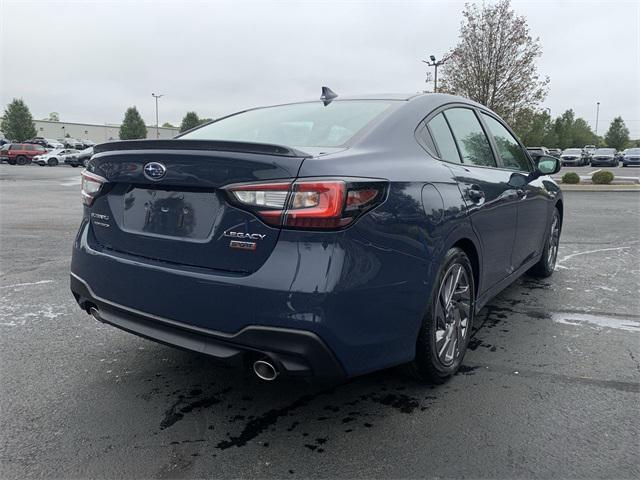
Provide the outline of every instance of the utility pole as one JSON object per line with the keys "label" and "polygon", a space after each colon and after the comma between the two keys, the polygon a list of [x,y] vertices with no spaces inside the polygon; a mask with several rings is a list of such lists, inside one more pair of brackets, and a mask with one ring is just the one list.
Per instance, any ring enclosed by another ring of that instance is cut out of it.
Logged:
{"label": "utility pole", "polygon": [[155,99],[155,103],[156,121],[156,136],[157,140],[159,138],[159,134],[158,105],[158,99],[164,96],[164,94],[158,94],[152,93],[152,97],[156,98]]}
{"label": "utility pole", "polygon": [[430,61],[422,60],[422,62],[427,64],[428,66],[432,66],[435,68],[434,77],[434,93],[437,93],[437,73],[438,67],[444,64],[449,58],[450,57],[446,57],[438,61],[437,61],[435,56],[434,55],[430,55]]}
{"label": "utility pole", "polygon": [[599,110],[600,102],[597,102],[596,120],[595,125],[595,134],[597,137],[598,130],[599,112]]}

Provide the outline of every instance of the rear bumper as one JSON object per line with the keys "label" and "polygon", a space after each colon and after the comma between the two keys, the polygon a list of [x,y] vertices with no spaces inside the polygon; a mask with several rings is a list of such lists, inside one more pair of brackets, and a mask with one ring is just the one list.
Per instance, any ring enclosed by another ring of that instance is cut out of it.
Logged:
{"label": "rear bumper", "polygon": [[224,361],[241,364],[267,357],[276,365],[280,372],[289,376],[311,376],[328,381],[339,381],[345,378],[345,373],[336,358],[326,345],[318,336],[311,332],[300,330],[258,326],[248,326],[235,334],[227,335],[154,316],[147,315],[98,297],[83,279],[71,273],[70,285],[75,297],[80,306],[91,313],[98,320],[139,336],[161,343],[204,354]]}
{"label": "rear bumper", "polygon": [[410,361],[415,355],[415,341],[431,286],[424,278],[430,278],[431,262],[418,262],[415,255],[402,255],[398,249],[382,248],[381,242],[389,236],[355,226],[347,232],[315,233],[283,231],[275,248],[263,266],[251,275],[240,275],[207,269],[180,266],[112,251],[97,244],[90,225],[85,219],[74,242],[71,270],[71,290],[82,307],[93,303],[98,309],[101,320],[137,334],[165,343],[223,358],[239,358],[237,354],[215,353],[231,349],[243,356],[264,354],[277,360],[291,373],[333,378],[350,377]]}

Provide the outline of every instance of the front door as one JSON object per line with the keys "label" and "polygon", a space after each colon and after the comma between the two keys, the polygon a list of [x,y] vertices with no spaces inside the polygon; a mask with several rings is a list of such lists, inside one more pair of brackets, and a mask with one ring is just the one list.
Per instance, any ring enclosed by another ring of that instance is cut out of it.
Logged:
{"label": "front door", "polygon": [[546,235],[549,213],[549,195],[544,187],[543,178],[536,178],[532,175],[533,167],[524,150],[511,132],[497,119],[483,111],[482,118],[494,140],[496,149],[503,167],[512,171],[510,184],[515,188],[518,199],[517,206],[517,227],[511,262],[515,270],[531,260],[538,257],[542,251]]}

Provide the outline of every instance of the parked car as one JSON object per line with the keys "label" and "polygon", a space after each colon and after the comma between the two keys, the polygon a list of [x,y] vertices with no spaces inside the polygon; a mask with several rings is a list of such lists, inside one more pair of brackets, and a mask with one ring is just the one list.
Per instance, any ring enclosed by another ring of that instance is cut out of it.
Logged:
{"label": "parked car", "polygon": [[594,145],[587,145],[583,147],[583,153],[587,160],[587,163],[590,163],[592,157],[597,149],[598,148]]}
{"label": "parked car", "polygon": [[585,165],[585,159],[582,154],[582,150],[578,148],[570,148],[564,150],[561,155],[560,158],[562,166],[580,166]]}
{"label": "parked car", "polygon": [[64,146],[64,148],[71,148],[81,150],[85,148],[83,142],[74,138],[70,138],[69,137],[65,138],[58,139]]}
{"label": "parked car", "polygon": [[557,158],[561,158],[560,157],[562,153],[562,150],[557,148],[553,148],[548,150],[548,154]]}
{"label": "parked car", "polygon": [[92,140],[84,139],[86,140],[82,140],[83,148],[86,149],[92,147],[96,145],[95,142],[91,141]]}
{"label": "parked car", "polygon": [[41,137],[34,137],[34,138],[26,140],[22,143],[28,143],[41,145],[47,149],[64,148],[63,144],[54,139],[52,139]]}
{"label": "parked car", "polygon": [[64,163],[73,167],[83,166],[86,167],[89,160],[93,154],[93,147],[88,147],[75,155],[65,158]]}
{"label": "parked car", "polygon": [[7,139],[0,137],[0,147],[8,143],[10,143]]}
{"label": "parked car", "polygon": [[0,163],[5,162],[5,161],[11,165],[26,165],[31,163],[34,156],[45,153],[46,150],[43,146],[36,144],[18,143],[4,144],[0,151]]}
{"label": "parked car", "polygon": [[622,167],[635,166],[640,165],[640,148],[632,148],[624,150],[624,155],[622,159]]}
{"label": "parked car", "polygon": [[77,157],[80,152],[75,149],[56,149],[37,156],[33,158],[33,161],[41,166],[56,166],[62,163],[67,163],[67,161],[76,157]]}
{"label": "parked car", "polygon": [[443,94],[370,96],[331,100],[335,94],[325,90],[322,100],[254,109],[228,116],[169,140],[119,141],[97,145],[87,169],[82,172],[83,221],[72,248],[71,289],[80,307],[99,320],[147,338],[229,360],[245,358],[257,376],[270,381],[281,375],[306,375],[335,380],[409,362],[407,368],[420,379],[443,382],[460,368],[476,314],[488,301],[525,272],[546,278],[554,272],[563,216],[563,194],[550,175],[560,170],[559,159],[543,155],[536,166],[512,131],[493,111],[467,99]]}
{"label": "parked car", "polygon": [[534,161],[535,162],[537,162],[540,157],[549,155],[549,150],[545,147],[527,147],[526,149],[529,153],[529,154]]}
{"label": "parked car", "polygon": [[619,165],[618,160],[616,157],[616,150],[612,148],[598,148],[594,153],[590,160],[590,164],[592,167],[597,166],[610,166],[614,167]]}

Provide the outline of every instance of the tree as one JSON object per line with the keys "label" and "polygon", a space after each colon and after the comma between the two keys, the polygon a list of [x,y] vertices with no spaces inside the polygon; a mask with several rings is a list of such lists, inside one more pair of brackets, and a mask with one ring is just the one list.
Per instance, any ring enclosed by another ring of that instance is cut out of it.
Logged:
{"label": "tree", "polygon": [[512,124],[514,130],[522,142],[528,146],[555,146],[557,143],[557,137],[553,128],[551,118],[546,111],[539,112],[529,108],[523,108],[515,114]]}
{"label": "tree", "polygon": [[143,139],[147,137],[147,129],[143,120],[135,106],[134,106],[127,109],[123,122],[120,128],[119,134],[120,140],[139,139]]}
{"label": "tree", "polygon": [[167,122],[166,122],[162,124],[162,127],[167,128],[176,128],[171,123]]}
{"label": "tree", "polygon": [[187,112],[182,121],[180,128],[181,133],[196,127],[199,125],[201,121],[198,116],[196,112],[191,111]]}
{"label": "tree", "polygon": [[621,117],[616,117],[612,122],[605,136],[606,145],[611,148],[615,148],[617,150],[623,150],[626,146],[630,139],[629,135],[629,131]]}
{"label": "tree", "polygon": [[60,121],[59,114],[58,112],[51,112],[48,116],[42,120],[54,122],[58,122]]}
{"label": "tree", "polygon": [[213,119],[211,118],[201,118],[200,121],[200,125],[202,125],[213,121]]}
{"label": "tree", "polygon": [[500,0],[494,4],[466,4],[463,13],[459,43],[449,54],[449,60],[442,66],[443,79],[440,90],[465,96],[491,108],[508,121],[513,121],[518,111],[524,108],[534,109],[546,96],[549,79],[539,77],[536,62],[542,53],[539,38],[532,38],[525,17],[516,15],[511,8],[510,0]]}
{"label": "tree", "polygon": [[0,124],[0,131],[10,140],[16,141],[20,142],[36,136],[37,132],[33,119],[28,107],[23,100],[14,98],[7,106],[3,114],[2,120]]}

